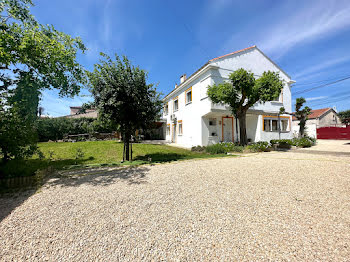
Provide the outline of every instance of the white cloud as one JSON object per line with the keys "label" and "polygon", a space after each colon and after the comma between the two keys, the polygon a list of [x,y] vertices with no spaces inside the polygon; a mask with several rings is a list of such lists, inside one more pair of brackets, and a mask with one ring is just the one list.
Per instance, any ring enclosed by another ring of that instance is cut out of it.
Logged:
{"label": "white cloud", "polygon": [[308,102],[318,100],[319,100],[329,97],[327,96],[319,96],[317,97],[312,97],[306,98],[307,103]]}
{"label": "white cloud", "polygon": [[302,76],[310,75],[314,73],[316,73],[320,71],[334,66],[348,61],[350,60],[350,56],[344,56],[342,57],[338,57],[333,59],[327,60],[325,61],[327,62],[317,64],[317,65],[312,66],[296,74],[295,75],[295,79],[302,78],[304,77]]}
{"label": "white cloud", "polygon": [[269,26],[264,30],[265,35],[259,43],[259,46],[265,51],[280,57],[296,45],[305,44],[303,43],[314,41],[323,37],[327,37],[344,29],[349,28],[350,24],[349,14],[350,12],[350,1],[328,1],[322,0],[320,1],[303,1],[304,6],[298,10],[299,6],[295,6],[295,10],[291,9],[289,13],[280,17],[280,19],[275,21],[275,23]]}
{"label": "white cloud", "polygon": [[[316,0],[311,0],[307,1],[280,1],[275,4],[273,8],[269,8],[247,19],[239,28],[233,27],[233,30],[226,32],[228,36],[221,46],[221,50],[227,51],[232,50],[232,47],[247,47],[255,44],[270,56],[277,59],[298,46],[302,46],[306,44],[310,44],[320,39],[329,37],[350,27],[350,21],[349,17],[350,9],[350,1]],[[208,22],[208,17],[206,13],[203,19],[201,29],[205,30],[206,25],[210,25],[210,21],[218,17],[211,17]],[[227,6],[219,4],[222,16]],[[210,13],[218,13],[218,7]],[[208,35],[202,32],[202,36]]]}

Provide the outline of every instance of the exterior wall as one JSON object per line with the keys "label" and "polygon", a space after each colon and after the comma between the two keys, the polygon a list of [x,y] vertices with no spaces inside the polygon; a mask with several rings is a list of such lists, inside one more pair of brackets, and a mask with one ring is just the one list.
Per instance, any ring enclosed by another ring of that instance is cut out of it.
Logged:
{"label": "exterior wall", "polygon": [[341,120],[340,119],[337,114],[337,113],[332,110],[329,110],[326,114],[322,115],[319,120],[318,127],[322,127],[333,126],[337,125],[342,126]]}
{"label": "exterior wall", "polygon": [[[312,137],[317,138],[317,125],[314,123],[310,123],[305,126],[306,129],[305,132],[308,136]],[[292,129],[293,133],[293,137],[297,137],[299,136],[299,132],[300,126],[298,125],[293,125]],[[294,120],[293,122],[295,122]]]}
{"label": "exterior wall", "polygon": [[[182,121],[183,134],[177,136],[174,142],[180,145],[188,147],[199,145],[206,145],[222,141],[222,127],[219,123],[220,121],[222,125],[222,117],[231,115],[228,105],[213,104],[207,95],[207,89],[209,85],[217,84],[228,79],[230,73],[242,67],[253,72],[258,77],[265,71],[269,70],[280,72],[280,76],[285,82],[283,92],[277,101],[268,102],[263,104],[255,104],[249,111],[251,112],[247,116],[247,136],[253,141],[277,139],[279,138],[278,132],[264,132],[262,129],[262,115],[267,114],[277,114],[283,105],[287,112],[291,112],[291,103],[290,78],[284,73],[257,49],[252,50],[216,60],[203,67],[198,73],[188,79],[163,99],[164,103],[168,103],[169,110],[168,114],[163,116],[167,123],[172,125],[170,134],[166,135],[166,140],[171,141],[173,134],[173,128],[174,123],[171,119],[171,114],[175,117],[177,122]],[[210,132],[209,119],[212,117],[217,118],[217,136],[211,136]],[[185,91],[192,86],[192,102],[188,104],[185,103]],[[240,135],[236,133],[237,128],[235,119],[233,119],[234,129],[234,138],[237,142]],[[173,106],[175,97],[178,97],[179,109],[174,112]],[[292,131],[281,134],[281,138],[292,138]],[[178,134],[178,124],[177,126],[177,134]]]}

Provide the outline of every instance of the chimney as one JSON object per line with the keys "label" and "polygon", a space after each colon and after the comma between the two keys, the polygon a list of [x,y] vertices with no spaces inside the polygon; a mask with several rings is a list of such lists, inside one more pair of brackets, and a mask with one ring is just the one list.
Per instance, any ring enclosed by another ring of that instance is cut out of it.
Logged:
{"label": "chimney", "polygon": [[175,84],[175,88],[174,88],[175,90],[178,86],[179,85]]}
{"label": "chimney", "polygon": [[183,74],[180,78],[180,84],[181,84],[185,81],[187,76],[185,75],[187,74]]}

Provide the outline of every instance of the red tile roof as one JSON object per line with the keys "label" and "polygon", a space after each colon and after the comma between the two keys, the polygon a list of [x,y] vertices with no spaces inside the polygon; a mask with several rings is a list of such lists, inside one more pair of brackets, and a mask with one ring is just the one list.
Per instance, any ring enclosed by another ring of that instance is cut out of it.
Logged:
{"label": "red tile roof", "polygon": [[256,45],[253,46],[239,50],[225,55],[214,58],[208,61],[210,61],[210,62],[224,57],[238,53],[248,50],[249,50],[256,47]]}
{"label": "red tile roof", "polygon": [[[315,119],[320,117],[325,113],[331,109],[332,108],[322,108],[324,109],[319,109],[311,110],[311,114],[309,115],[308,119]],[[293,120],[297,120],[295,116],[294,117],[295,112],[293,112]]]}

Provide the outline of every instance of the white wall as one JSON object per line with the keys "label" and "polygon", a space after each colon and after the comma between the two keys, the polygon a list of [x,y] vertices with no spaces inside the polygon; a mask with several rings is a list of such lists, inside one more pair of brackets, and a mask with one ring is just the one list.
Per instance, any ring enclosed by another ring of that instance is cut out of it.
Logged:
{"label": "white wall", "polygon": [[[317,125],[314,123],[308,123],[305,127],[305,133],[309,136],[315,138],[317,138]],[[299,133],[300,127],[299,125],[293,125],[292,129],[293,131],[293,135],[294,137],[298,137]]]}

